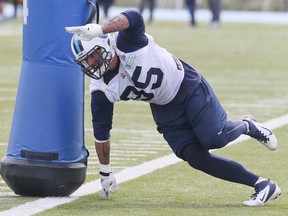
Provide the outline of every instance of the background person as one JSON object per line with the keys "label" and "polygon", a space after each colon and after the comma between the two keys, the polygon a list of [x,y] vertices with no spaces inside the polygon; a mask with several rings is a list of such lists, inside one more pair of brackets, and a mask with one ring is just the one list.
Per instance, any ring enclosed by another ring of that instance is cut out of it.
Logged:
{"label": "background person", "polygon": [[0,23],[4,21],[4,8],[5,0],[0,0]]}
{"label": "background person", "polygon": [[99,4],[99,7],[100,5],[103,9],[104,15],[104,21],[108,19],[109,17],[109,10],[111,6],[115,3],[115,0],[97,0]]}
{"label": "background person", "polygon": [[190,19],[191,17],[189,25],[192,27],[195,27],[196,25],[195,15],[196,5],[196,0],[185,0],[186,5],[188,10],[190,14]]}
{"label": "background person", "polygon": [[23,5],[23,0],[13,0],[14,12],[14,16],[12,17],[17,18],[18,16],[17,11],[18,13],[18,7],[19,5]]}
{"label": "background person", "polygon": [[221,6],[221,0],[208,0],[208,5],[210,9],[212,16],[210,24],[211,27],[216,28],[220,27],[220,22]]}
{"label": "background person", "polygon": [[139,9],[139,13],[142,14],[144,10],[144,9],[148,4],[149,14],[149,22],[152,22],[153,20],[153,16],[155,5],[155,0],[140,0],[139,7],[138,5]]}

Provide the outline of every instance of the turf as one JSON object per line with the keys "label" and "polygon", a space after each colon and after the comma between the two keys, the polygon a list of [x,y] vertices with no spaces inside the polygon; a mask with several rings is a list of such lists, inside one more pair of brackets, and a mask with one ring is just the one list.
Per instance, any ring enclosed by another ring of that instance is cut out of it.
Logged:
{"label": "turf", "polygon": [[[287,55],[288,45],[287,40],[288,30],[285,26],[269,25],[235,24],[225,24],[219,29],[210,29],[200,23],[198,27],[193,29],[188,28],[184,22],[156,22],[151,25],[147,25],[146,30],[153,35],[158,43],[183,60],[191,64],[197,69],[208,79],[226,110],[230,119],[239,119],[244,115],[249,113],[257,117],[262,122],[286,114],[288,109],[287,67],[288,69]],[[176,215],[286,215],[288,210],[287,188],[286,177],[288,173],[286,168],[287,162],[287,126],[275,131],[280,143],[279,149],[275,152],[270,152],[254,141],[249,141],[219,150],[215,153],[240,162],[251,171],[272,179],[278,183],[283,192],[282,196],[262,208],[245,208],[240,204],[252,194],[253,190],[244,186],[222,181],[211,177],[192,169],[184,163],[180,163],[155,172],[132,181],[119,185],[121,191],[112,195],[110,200],[106,201],[101,200],[99,193],[84,197],[76,201],[39,214],[42,215]],[[161,136],[157,134],[148,105],[142,102],[122,102],[115,105],[115,116],[112,134],[112,166],[114,172],[172,153]],[[21,34],[21,22],[17,20],[1,24],[0,39],[0,158],[4,157],[7,147],[20,72],[22,43]],[[94,150],[89,108],[90,96],[88,90],[85,94],[85,143],[91,154],[89,161],[87,176],[87,182],[98,178],[98,165]],[[35,199],[27,197],[16,197],[11,195],[11,191],[0,177],[0,212],[4,210]],[[86,90],[90,81],[87,78]]]}

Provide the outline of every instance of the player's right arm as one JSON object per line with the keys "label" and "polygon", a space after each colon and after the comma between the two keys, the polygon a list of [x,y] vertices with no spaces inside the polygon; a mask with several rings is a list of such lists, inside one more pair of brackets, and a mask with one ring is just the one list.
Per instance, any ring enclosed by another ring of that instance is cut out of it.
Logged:
{"label": "player's right arm", "polygon": [[108,199],[109,197],[110,191],[114,191],[114,192],[118,191],[118,186],[116,182],[116,180],[111,170],[110,163],[110,144],[111,146],[110,140],[108,140],[104,142],[95,141],[95,147],[97,155],[99,160],[100,166],[100,173],[99,171],[100,177],[100,181],[102,188],[101,192],[102,194],[102,198],[104,199]]}

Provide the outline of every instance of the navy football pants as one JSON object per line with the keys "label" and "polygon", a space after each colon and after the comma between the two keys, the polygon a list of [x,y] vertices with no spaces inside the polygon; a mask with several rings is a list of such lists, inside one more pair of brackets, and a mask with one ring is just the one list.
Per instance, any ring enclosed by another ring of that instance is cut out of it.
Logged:
{"label": "navy football pants", "polygon": [[158,127],[159,132],[162,133],[167,142],[178,157],[188,162],[189,165],[194,168],[221,179],[243,184],[253,187],[259,176],[252,173],[247,170],[240,164],[230,160],[209,153],[209,149],[215,149],[223,147],[243,134],[247,134],[247,125],[242,121],[227,121],[227,117],[226,113],[222,107],[210,86],[203,78],[198,89],[188,99],[185,103],[186,108],[182,116],[171,124],[171,121],[169,124],[161,123]]}

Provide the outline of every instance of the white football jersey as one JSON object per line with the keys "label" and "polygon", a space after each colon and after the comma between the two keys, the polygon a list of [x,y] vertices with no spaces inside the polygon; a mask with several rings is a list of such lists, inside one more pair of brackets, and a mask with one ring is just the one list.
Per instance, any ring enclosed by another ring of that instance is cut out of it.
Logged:
{"label": "white football jersey", "polygon": [[[184,76],[184,71],[182,63],[165,49],[162,48],[155,43],[153,37],[147,34],[148,42],[147,46],[133,52],[125,53],[117,49],[116,52],[120,60],[119,73],[111,79],[108,84],[105,83],[103,77],[99,80],[91,79],[90,88],[91,92],[98,90],[103,91],[110,102],[113,103],[122,100],[141,100],[160,105],[168,104],[176,95],[179,89]],[[117,32],[114,36],[115,41],[117,41]]]}

